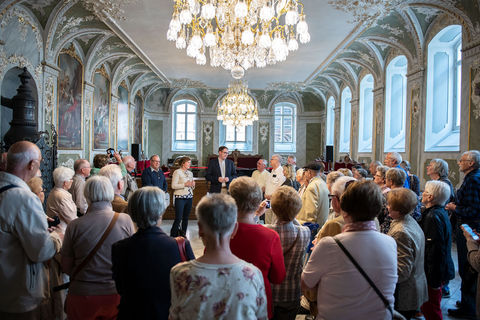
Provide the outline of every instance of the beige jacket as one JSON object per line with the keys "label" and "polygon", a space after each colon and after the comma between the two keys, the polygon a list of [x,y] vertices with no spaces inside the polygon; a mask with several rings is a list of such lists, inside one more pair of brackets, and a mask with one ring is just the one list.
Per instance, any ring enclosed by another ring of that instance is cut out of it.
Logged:
{"label": "beige jacket", "polygon": [[69,191],[72,195],[72,199],[74,202],[77,208],[81,214],[85,214],[87,210],[88,206],[88,204],[85,198],[84,193],[85,182],[85,178],[83,175],[75,174],[73,178],[73,179],[72,185]]}
{"label": "beige jacket", "polygon": [[398,280],[396,290],[398,291],[397,304],[397,310],[401,311],[418,310],[423,303],[428,300],[427,282],[424,270],[424,265],[425,239],[424,234],[417,221],[408,213],[402,220],[394,220],[392,221],[388,235],[394,238],[397,244],[398,274]]}
{"label": "beige jacket", "polygon": [[28,312],[36,308],[45,297],[45,287],[47,283],[46,274],[43,263],[53,257],[62,245],[57,233],[49,233],[47,229],[47,220],[41,203],[38,197],[33,193],[25,182],[16,176],[5,172],[0,172],[0,188],[12,184],[17,186],[0,194],[0,242],[1,246],[0,255],[0,311],[14,313]]}
{"label": "beige jacket", "polygon": [[174,191],[174,195],[177,195],[182,196],[187,195],[191,192],[192,196],[193,194],[193,189],[195,188],[189,187],[185,187],[185,182],[190,181],[188,180],[193,180],[193,174],[190,170],[185,171],[181,169],[178,169],[174,171],[172,178],[171,187]]}
{"label": "beige jacket", "polygon": [[66,190],[62,188],[55,187],[50,193],[48,197],[46,206],[47,214],[50,217],[58,216],[60,218],[60,222],[59,227],[64,234],[68,224],[72,221],[77,218],[77,208],[75,204],[72,199],[72,195]]}
{"label": "beige jacket", "polygon": [[310,181],[307,187],[302,195],[302,207],[296,218],[300,224],[307,222],[318,223],[321,228],[326,221],[329,213],[329,201],[328,196],[329,192],[326,184],[321,177],[313,177]]}

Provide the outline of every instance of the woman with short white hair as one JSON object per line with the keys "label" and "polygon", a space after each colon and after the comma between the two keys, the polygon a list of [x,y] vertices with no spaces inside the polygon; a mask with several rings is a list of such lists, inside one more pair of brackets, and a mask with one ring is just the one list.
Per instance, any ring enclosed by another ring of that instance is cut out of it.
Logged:
{"label": "woman with short white hair", "polygon": [[59,227],[62,233],[64,233],[68,224],[73,220],[77,218],[77,208],[71,194],[68,191],[71,187],[73,181],[74,171],[69,168],[60,166],[53,171],[53,178],[55,186],[50,193],[47,199],[46,206],[46,212],[49,217],[53,218],[58,215],[60,222]]}
{"label": "woman with short white hair", "polygon": [[237,230],[237,207],[234,199],[230,195],[214,193],[204,196],[196,207],[196,213],[198,220],[199,234],[205,246],[204,255],[197,259],[179,264],[172,268],[170,276],[170,286],[172,295],[169,320],[181,319],[212,319],[216,318],[227,319],[267,319],[267,307],[265,287],[261,271],[253,265],[236,257],[230,250],[230,240]]}
{"label": "woman with short white hair", "polygon": [[[67,227],[61,252],[62,258],[62,270],[72,278],[66,301],[66,311],[68,319],[72,320],[81,319],[115,319],[118,313],[117,307],[120,301],[112,275],[112,264],[111,259],[112,245],[117,242],[134,234],[134,228],[131,218],[127,214],[113,212],[111,202],[114,197],[114,191],[109,179],[103,176],[95,175],[87,180],[84,191],[85,197],[89,205],[85,215],[71,222]],[[98,244],[98,249],[89,260],[85,259]],[[100,244],[100,240],[106,235],[104,239]]]}
{"label": "woman with short white hair", "polygon": [[[118,320],[125,319],[167,319],[171,300],[170,287],[170,272],[171,268],[182,261],[177,242],[174,238],[167,235],[159,226],[167,205],[164,192],[160,188],[148,186],[135,191],[129,200],[127,212],[138,226],[138,230],[133,236],[115,243],[112,248],[112,270],[117,289],[121,297],[119,308]],[[195,258],[189,242],[185,239],[185,248],[186,258],[191,259]]]}
{"label": "woman with short white hair", "polygon": [[425,235],[425,273],[427,278],[428,292],[428,301],[423,304],[421,309],[426,319],[440,319],[442,314],[441,311],[442,286],[450,280],[454,278],[455,274],[453,262],[451,254],[452,228],[446,211],[444,207],[446,202],[450,196],[450,188],[446,183],[436,180],[426,182],[425,189],[422,195],[422,201],[426,209],[422,215],[422,219],[420,223]]}

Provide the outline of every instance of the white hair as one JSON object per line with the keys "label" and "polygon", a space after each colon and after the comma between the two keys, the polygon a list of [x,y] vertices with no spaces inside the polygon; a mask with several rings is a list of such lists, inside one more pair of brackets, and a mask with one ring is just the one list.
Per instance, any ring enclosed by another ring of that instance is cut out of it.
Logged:
{"label": "white hair", "polygon": [[473,161],[474,163],[473,167],[474,169],[478,169],[480,166],[480,152],[477,150],[470,150],[465,152],[464,151],[463,155],[467,155],[468,160]]}
{"label": "white hair", "polygon": [[345,192],[345,185],[346,185],[348,181],[354,181],[358,180],[354,178],[349,176],[341,176],[337,179],[336,179],[331,188],[333,194],[339,197]]}
{"label": "white hair", "polygon": [[444,182],[437,180],[432,180],[427,182],[426,181],[425,190],[425,191],[433,196],[433,201],[431,202],[435,205],[445,205],[445,204],[450,197],[451,193],[450,187]]}
{"label": "white hair", "polygon": [[118,186],[119,181],[121,181],[123,177],[120,169],[118,165],[114,164],[109,164],[100,169],[99,173],[98,174],[106,177],[110,180],[112,187],[116,190]]}
{"label": "white hair", "polygon": [[391,158],[395,160],[397,165],[399,165],[402,161],[403,160],[401,155],[397,152],[391,152],[389,153]]}
{"label": "white hair", "polygon": [[64,182],[68,181],[72,179],[75,173],[73,170],[67,167],[60,166],[53,171],[53,178],[55,186],[59,188],[63,187]]}
{"label": "white hair", "polygon": [[38,159],[41,154],[40,149],[34,144],[30,142],[25,141],[21,141],[12,145],[9,149],[7,155],[7,170],[11,171],[15,169],[24,169],[30,162],[30,161]]}
{"label": "white hair", "polygon": [[200,223],[208,229],[211,233],[219,235],[221,238],[229,235],[233,232],[237,218],[237,206],[234,198],[229,195],[217,193],[208,194],[202,198],[196,207],[196,216]]}
{"label": "white hair", "polygon": [[114,190],[111,183],[107,177],[98,175],[94,175],[88,179],[85,185],[84,190],[84,195],[88,203],[100,202],[103,201],[112,202],[114,198]]}
{"label": "white hair", "polygon": [[122,162],[123,162],[125,166],[129,163],[133,161],[135,161],[135,159],[130,155],[128,155],[122,158]]}
{"label": "white hair", "polygon": [[165,195],[164,191],[157,187],[147,186],[135,191],[128,201],[128,213],[139,228],[144,229],[156,225],[159,219],[165,211],[166,207]]}
{"label": "white hair", "polygon": [[277,159],[280,163],[281,164],[283,159],[282,156],[278,154],[274,154],[273,156],[272,154],[272,158],[276,157]]}

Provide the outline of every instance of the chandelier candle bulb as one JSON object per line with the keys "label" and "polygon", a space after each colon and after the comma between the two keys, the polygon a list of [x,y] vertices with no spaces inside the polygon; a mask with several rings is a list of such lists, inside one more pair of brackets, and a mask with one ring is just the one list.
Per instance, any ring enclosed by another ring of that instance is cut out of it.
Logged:
{"label": "chandelier candle bulb", "polygon": [[[298,49],[297,39],[303,44],[310,41],[310,36],[305,18],[303,3],[297,0],[174,0],[173,12],[167,34],[167,39],[175,42],[178,49],[187,49],[187,55],[196,59],[197,63],[205,64],[209,59],[211,67],[220,67],[230,70],[237,65],[247,69],[254,66],[259,68],[285,60],[290,52]],[[215,50],[208,50],[208,57],[199,50],[203,47],[210,48],[215,48]]]}
{"label": "chandelier candle bulb", "polygon": [[247,85],[243,82],[239,80],[235,80],[230,83],[226,95],[221,100],[218,107],[217,119],[223,121],[225,124],[234,126],[238,128],[254,124],[253,121],[258,121],[258,112],[256,103],[249,93]]}

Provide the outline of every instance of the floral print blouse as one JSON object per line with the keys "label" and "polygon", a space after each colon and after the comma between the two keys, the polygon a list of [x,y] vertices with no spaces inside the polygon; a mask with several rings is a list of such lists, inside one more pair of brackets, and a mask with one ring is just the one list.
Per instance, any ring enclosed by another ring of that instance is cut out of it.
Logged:
{"label": "floral print blouse", "polygon": [[259,269],[253,265],[242,260],[238,263],[225,265],[207,264],[194,260],[181,263],[172,268],[170,275],[171,294],[171,305],[169,315],[169,320],[184,319],[267,319],[267,305],[263,277]]}

